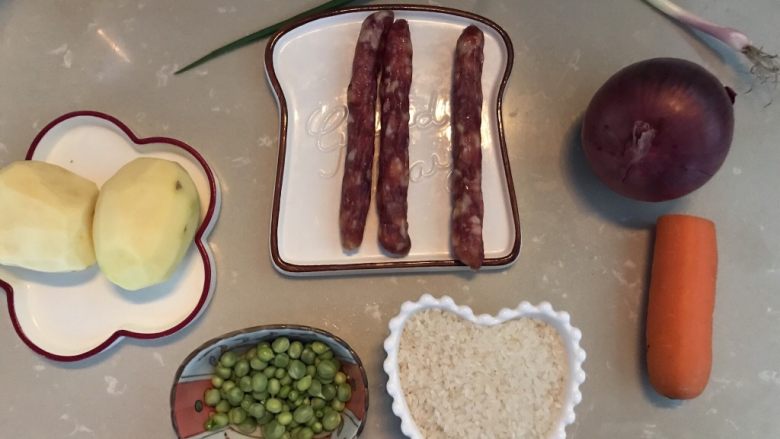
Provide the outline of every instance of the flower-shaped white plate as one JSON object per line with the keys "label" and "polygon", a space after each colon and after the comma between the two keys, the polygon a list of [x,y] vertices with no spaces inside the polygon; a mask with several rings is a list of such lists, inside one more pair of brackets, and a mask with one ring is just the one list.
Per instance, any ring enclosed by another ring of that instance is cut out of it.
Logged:
{"label": "flower-shaped white plate", "polygon": [[383,343],[387,355],[384,364],[384,369],[388,377],[387,390],[393,399],[392,410],[401,420],[401,430],[407,437],[414,439],[424,439],[413,419],[403,393],[398,370],[398,353],[401,337],[405,323],[413,314],[421,310],[435,308],[450,312],[467,321],[484,326],[494,326],[513,319],[530,318],[542,320],[554,327],[561,336],[566,350],[568,361],[568,374],[564,404],[557,423],[548,439],[564,439],[566,426],[574,422],[575,418],[574,407],[581,402],[582,397],[579,387],[585,380],[586,375],[582,367],[586,357],[585,351],[580,347],[581,331],[571,325],[569,313],[555,311],[547,301],[535,306],[523,301],[514,309],[504,308],[495,316],[485,314],[476,316],[468,306],[458,306],[448,295],[438,299],[425,293],[417,302],[406,302],[402,305],[400,313],[389,322],[390,334]]}
{"label": "flower-shaped white plate", "polygon": [[[280,113],[280,142],[271,231],[271,254],[276,268],[287,274],[334,274],[353,271],[411,269],[424,270],[466,268],[453,259],[450,252],[449,220],[451,209],[448,182],[451,166],[449,107],[452,65],[457,38],[467,25],[477,25],[485,34],[482,125],[485,268],[505,267],[515,261],[520,251],[520,227],[501,115],[502,96],[513,63],[513,48],[507,33],[491,20],[466,12],[439,7],[408,5],[373,5],[325,13],[305,19],[277,33],[268,44],[266,51],[266,72],[276,96]],[[413,78],[410,96],[410,182],[408,198],[408,214],[412,247],[408,256],[394,259],[382,252],[377,242],[377,213],[372,199],[362,246],[355,254],[346,254],[340,245],[338,221],[346,135],[346,96],[356,41],[362,22],[369,14],[382,9],[393,11],[396,18],[408,20],[413,44]]]}
{"label": "flower-shaped white plate", "polygon": [[14,267],[0,266],[0,288],[5,290],[12,324],[21,339],[36,352],[53,360],[74,361],[85,359],[110,347],[124,337],[144,339],[158,338],[175,333],[196,319],[208,305],[216,283],[216,270],[213,256],[206,240],[217,220],[220,204],[220,194],[217,179],[205,160],[195,149],[180,141],[164,137],[137,138],[126,125],[113,117],[99,112],[81,111],[63,115],[46,126],[36,137],[28,151],[26,159],[43,161],[59,165],[93,181],[100,186],[124,164],[138,157],[156,157],[179,162],[192,177],[201,198],[202,220],[191,247],[175,273],[167,282],[135,292],[128,292],[114,285],[103,276],[96,265],[84,271],[69,273],[42,273]]}

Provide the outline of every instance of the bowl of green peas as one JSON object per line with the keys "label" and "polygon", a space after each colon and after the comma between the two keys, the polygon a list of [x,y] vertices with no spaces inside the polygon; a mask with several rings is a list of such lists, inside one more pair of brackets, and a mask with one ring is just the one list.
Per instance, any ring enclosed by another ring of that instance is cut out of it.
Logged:
{"label": "bowl of green peas", "polygon": [[189,354],[177,371],[171,393],[171,417],[174,430],[179,438],[220,438],[311,439],[315,438],[356,439],[363,429],[368,407],[368,386],[366,373],[358,356],[345,341],[324,330],[298,325],[270,325],[250,328],[229,333],[206,342]]}

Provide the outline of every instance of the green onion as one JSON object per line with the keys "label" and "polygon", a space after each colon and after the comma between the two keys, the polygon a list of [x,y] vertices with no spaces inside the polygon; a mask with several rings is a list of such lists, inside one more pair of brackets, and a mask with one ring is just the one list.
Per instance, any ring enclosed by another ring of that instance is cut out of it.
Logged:
{"label": "green onion", "polygon": [[337,8],[346,4],[354,0],[331,0],[288,19],[267,27],[234,41],[210,52],[206,55],[180,69],[173,74],[178,75],[222,55],[260,40],[271,35],[281,28],[293,22],[310,15]]}
{"label": "green onion", "polygon": [[780,59],[775,55],[764,52],[760,47],[755,46],[747,36],[741,31],[714,23],[705,19],[686,10],[669,0],[644,0],[650,5],[670,17],[691,28],[708,34],[735,50],[743,54],[752,64],[751,72],[761,81],[771,81],[777,84],[780,74]]}

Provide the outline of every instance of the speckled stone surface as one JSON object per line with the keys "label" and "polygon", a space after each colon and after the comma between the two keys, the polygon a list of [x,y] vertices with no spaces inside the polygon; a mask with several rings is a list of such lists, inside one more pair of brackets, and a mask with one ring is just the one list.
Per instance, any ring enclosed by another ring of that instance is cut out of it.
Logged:
{"label": "speckled stone surface", "polygon": [[[504,100],[506,133],[524,237],[519,261],[509,269],[472,276],[454,273],[353,276],[318,279],[288,279],[273,270],[269,256],[269,226],[275,173],[278,113],[263,71],[264,42],[223,57],[182,76],[172,77],[173,70],[219,45],[315,5],[318,1],[227,0],[39,1],[4,0],[0,6],[0,165],[21,159],[36,133],[55,116],[78,109],[100,110],[120,118],[141,136],[164,135],[182,139],[202,151],[222,180],[223,210],[211,240],[218,263],[218,288],[210,307],[197,322],[175,336],[155,341],[128,341],[93,359],[74,364],[52,363],[29,350],[15,335],[4,303],[0,315],[0,385],[6,397],[0,411],[4,437],[55,438],[173,438],[169,414],[169,388],[179,362],[203,341],[229,331],[259,324],[292,322],[320,327],[341,336],[361,355],[370,377],[371,403],[364,437],[371,439],[401,438],[399,422],[392,414],[381,365],[388,322],[402,302],[427,293],[450,296],[480,313],[491,313],[523,301],[545,301],[571,313],[574,324],[582,329],[588,377],[569,437],[666,439],[719,438],[763,439],[780,436],[780,296],[780,207],[772,189],[780,184],[778,91],[751,82],[744,63],[713,41],[685,31],[637,0],[473,1],[441,0],[428,3],[465,9],[493,19],[507,30],[515,45],[515,62]],[[578,144],[579,120],[592,94],[614,71],[631,62],[657,56],[678,56],[703,64],[739,93],[735,106],[736,128],[732,150],[722,170],[702,189],[678,201],[652,205],[633,202],[613,194],[596,181],[584,163]],[[714,328],[714,364],[710,385],[698,400],[674,404],[655,395],[644,377],[640,344],[654,218],[665,212],[691,213],[714,219],[718,228],[720,266]],[[780,52],[776,0],[733,3],[710,0],[680,0],[681,4],[725,24],[750,31],[752,39]]]}

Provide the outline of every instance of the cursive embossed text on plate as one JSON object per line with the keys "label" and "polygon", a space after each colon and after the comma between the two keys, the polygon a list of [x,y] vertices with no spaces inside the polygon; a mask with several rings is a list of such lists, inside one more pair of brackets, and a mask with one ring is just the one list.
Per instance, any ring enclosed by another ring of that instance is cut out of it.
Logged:
{"label": "cursive embossed text on plate", "polygon": [[317,150],[326,155],[337,154],[337,163],[334,169],[329,170],[321,168],[319,171],[321,177],[326,178],[331,178],[337,174],[343,161],[344,149],[346,145],[345,123],[347,115],[347,109],[346,105],[339,105],[331,106],[324,104],[312,111],[307,120],[306,127],[306,133],[315,140],[314,144]]}
{"label": "cursive embossed text on plate", "polygon": [[[437,92],[421,96],[410,96],[410,134],[413,138],[420,132],[434,131],[436,140],[425,145],[418,145],[426,148],[425,158],[410,163],[410,182],[417,182],[441,172],[450,172],[449,147],[449,102],[446,94]],[[306,124],[306,133],[313,141],[313,145],[319,153],[331,158],[322,161],[323,165],[318,172],[321,178],[329,179],[339,174],[343,166],[346,143],[346,125],[348,114],[347,106],[343,104],[320,104],[309,113]],[[379,114],[377,114],[377,136],[379,132]]]}

